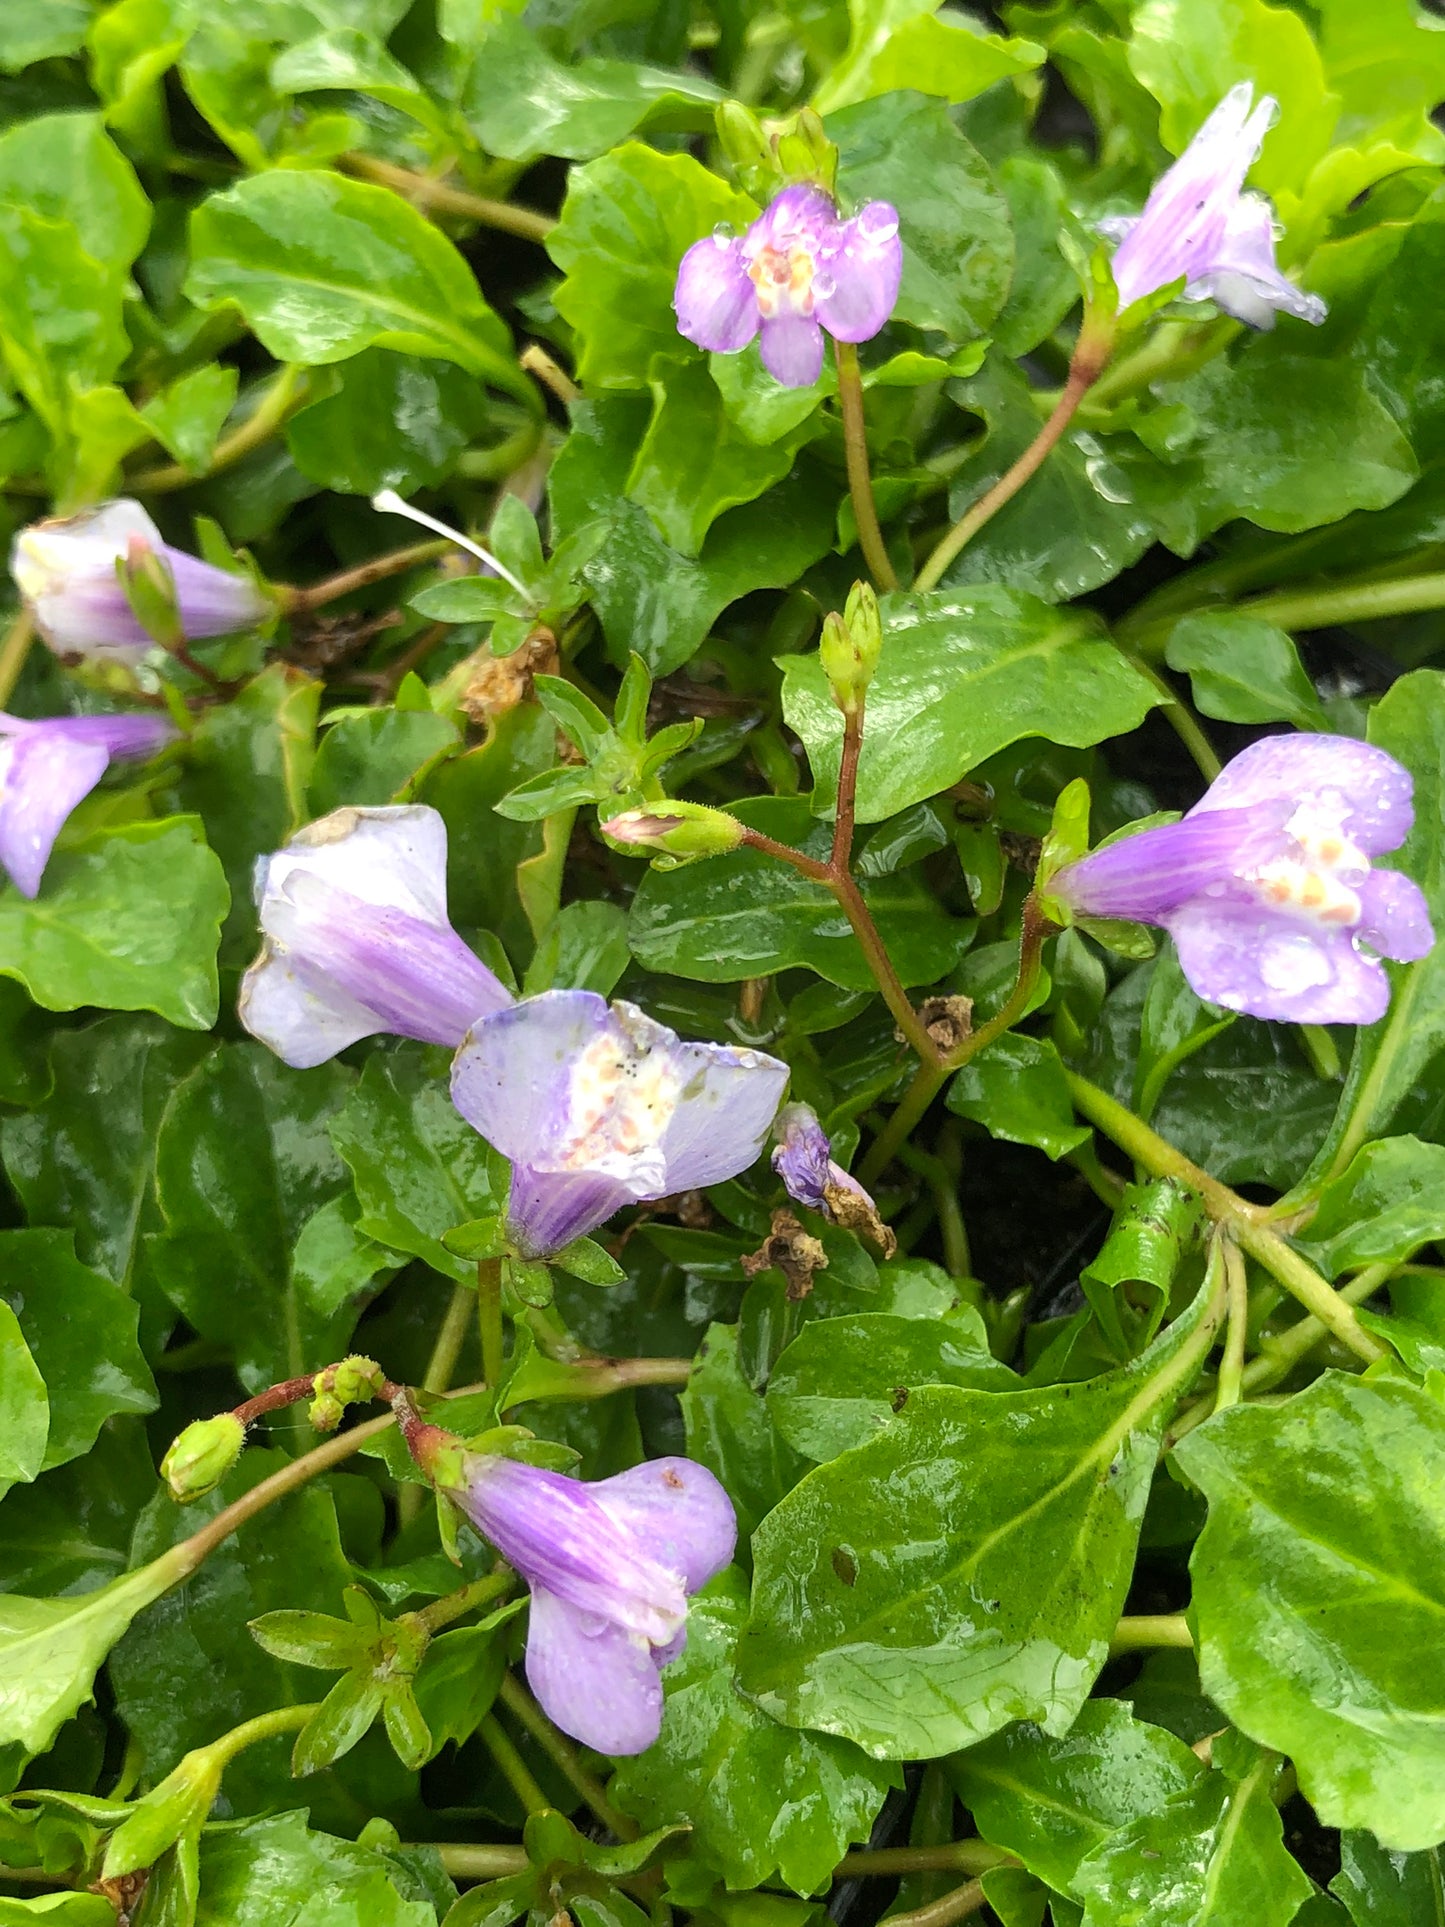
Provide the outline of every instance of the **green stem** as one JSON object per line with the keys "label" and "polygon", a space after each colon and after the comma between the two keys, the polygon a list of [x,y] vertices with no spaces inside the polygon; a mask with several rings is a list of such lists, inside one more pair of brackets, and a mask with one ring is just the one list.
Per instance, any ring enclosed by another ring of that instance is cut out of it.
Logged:
{"label": "green stem", "polygon": [[1352,1308],[1315,1269],[1262,1220],[1262,1212],[1199,1168],[1114,1098],[1066,1068],[1066,1075],[1075,1109],[1152,1175],[1175,1178],[1200,1197],[1212,1218],[1231,1229],[1238,1243],[1344,1345],[1369,1364],[1388,1355],[1386,1347],[1361,1328]]}
{"label": "green stem", "polygon": [[1284,590],[1246,600],[1236,605],[1240,613],[1256,616],[1289,630],[1308,630],[1357,621],[1416,613],[1445,607],[1445,573],[1434,573],[1366,583],[1327,585],[1305,590]]}
{"label": "green stem", "polygon": [[1165,720],[1173,728],[1207,782],[1211,783],[1220,775],[1223,765],[1207,735],[1189,705],[1151,665],[1139,657],[1123,651],[1126,660],[1160,692]]}
{"label": "green stem", "polygon": [[917,1872],[953,1871],[976,1875],[1000,1865],[1016,1864],[1013,1856],[979,1839],[972,1838],[936,1845],[878,1849],[863,1849],[846,1854],[835,1870],[834,1878],[901,1876]]}
{"label": "green stem", "polygon": [[494,1715],[489,1714],[481,1722],[478,1731],[499,1769],[527,1814],[531,1815],[548,1810],[551,1804],[531,1773],[517,1748],[502,1728]]}
{"label": "green stem", "polygon": [[545,425],[542,419],[529,419],[503,440],[488,447],[464,450],[454,464],[454,473],[463,479],[474,482],[500,481],[513,474],[530,460],[539,447]]}
{"label": "green stem", "polygon": [[447,1873],[454,1878],[483,1881],[514,1876],[527,1872],[530,1864],[525,1850],[522,1846],[456,1844],[443,1842],[432,1845],[427,1850],[436,1853]]}
{"label": "green stem", "polygon": [[1158,380],[1183,379],[1215,356],[1242,332],[1240,323],[1222,319],[1206,324],[1166,323],[1158,327],[1140,348],[1103,374],[1094,385],[1088,412],[1091,420],[1138,394]]}
{"label": "green stem", "polygon": [[247,1720],[207,1746],[196,1751],[204,1755],[217,1768],[222,1770],[246,1748],[277,1735],[299,1730],[319,1708],[320,1701],[281,1707]]}
{"label": "green stem", "polygon": [[489,1605],[512,1589],[516,1576],[509,1568],[502,1571],[490,1573],[432,1602],[414,1615],[423,1625],[429,1635],[433,1635],[479,1607]]}
{"label": "green stem", "polygon": [[1171,1649],[1192,1650],[1194,1643],[1184,1613],[1177,1614],[1143,1615],[1120,1618],[1110,1642],[1110,1657],[1141,1650]]}
{"label": "green stem", "polygon": [[305,587],[280,587],[284,613],[292,616],[310,611],[396,575],[405,573],[447,554],[454,546],[449,540],[435,539],[418,543],[389,553]]}
{"label": "green stem", "polygon": [[968,1278],[971,1274],[971,1255],[957,1190],[958,1172],[950,1170],[944,1159],[901,1142],[897,1154],[900,1162],[923,1178],[932,1195],[944,1252],[945,1268],[953,1278]]}
{"label": "green stem", "polygon": [[495,1389],[501,1382],[504,1370],[504,1341],[501,1288],[501,1259],[481,1259],[477,1266],[477,1299],[483,1378],[486,1385]]}
{"label": "green stem", "polygon": [[1214,1411],[1221,1411],[1241,1401],[1245,1361],[1249,1306],[1246,1270],[1242,1255],[1227,1234],[1221,1233],[1215,1238],[1211,1259],[1222,1263],[1227,1284],[1229,1309],[1225,1340],[1216,1385]]}
{"label": "green stem", "polygon": [[0,709],[7,705],[22,673],[36,635],[33,618],[28,607],[22,607],[12,621],[0,646]]}
{"label": "green stem", "polygon": [[631,1841],[638,1837],[640,1830],[636,1822],[621,1812],[608,1800],[604,1787],[582,1764],[575,1750],[511,1673],[503,1672],[498,1695],[503,1705],[529,1733],[603,1824],[620,1840]]}
{"label": "green stem", "polygon": [[834,345],[848,480],[861,552],[879,590],[897,590],[898,582],[882,536],[873,491],[867,446],[862,379],[856,345],[835,340]]}
{"label": "green stem", "polygon": [[442,1393],[449,1389],[471,1317],[475,1293],[469,1285],[457,1284],[454,1289],[422,1380],[422,1389],[434,1393]]}
{"label": "green stem", "polygon": [[973,1879],[936,1900],[918,1908],[889,1915],[889,1927],[950,1927],[950,1923],[981,1910],[986,1903],[986,1896],[980,1879]]}
{"label": "green stem", "polygon": [[426,208],[461,216],[483,225],[542,244],[556,225],[556,218],[538,211],[470,193],[424,175],[362,153],[354,152],[343,155],[339,164],[358,177],[390,188]]}
{"label": "green stem", "polygon": [[245,421],[218,442],[207,467],[198,473],[176,463],[136,472],[127,478],[127,488],[149,494],[174,492],[231,467],[268,440],[305,398],[305,371],[298,366],[284,363]]}

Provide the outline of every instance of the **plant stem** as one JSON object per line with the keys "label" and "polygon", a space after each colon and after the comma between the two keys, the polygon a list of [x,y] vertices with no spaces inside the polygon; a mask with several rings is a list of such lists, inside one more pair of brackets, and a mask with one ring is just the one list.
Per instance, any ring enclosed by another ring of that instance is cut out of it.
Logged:
{"label": "plant stem", "polygon": [[1034,439],[999,480],[946,532],[918,573],[913,587],[920,592],[932,589],[972,537],[1031,479],[1065,432],[1078,407],[1105,367],[1112,341],[1090,327],[1087,315],[1070,364],[1067,380],[1050,415]]}
{"label": "plant stem", "polygon": [[7,704],[20,678],[36,635],[36,630],[30,610],[22,606],[13,619],[0,646],[0,709]]}
{"label": "plant stem", "polygon": [[979,1839],[971,1838],[929,1846],[858,1850],[845,1855],[835,1870],[833,1878],[900,1876],[915,1872],[952,1871],[977,1875],[995,1866],[1014,1864],[1013,1856]]}
{"label": "plant stem", "polygon": [[501,1260],[494,1258],[479,1260],[477,1266],[477,1300],[483,1379],[487,1386],[494,1388],[500,1384],[504,1369],[504,1340],[501,1289]]}
{"label": "plant stem", "polygon": [[437,1855],[447,1873],[453,1877],[481,1881],[510,1877],[527,1872],[529,1863],[525,1849],[521,1846],[456,1844],[443,1841],[430,1847]]}
{"label": "plant stem", "polygon": [[533,342],[520,355],[520,365],[551,391],[556,398],[568,407],[578,400],[581,391],[552,356]]}
{"label": "plant stem", "polygon": [[471,1316],[475,1293],[469,1285],[456,1283],[422,1380],[422,1389],[428,1392],[441,1393],[449,1389]]}
{"label": "plant stem", "polygon": [[1228,1294],[1228,1321],[1216,1386],[1214,1410],[1221,1411],[1239,1402],[1241,1398],[1249,1311],[1247,1276],[1242,1254],[1227,1233],[1221,1232],[1216,1238],[1214,1247],[1224,1268]]}
{"label": "plant stem", "polygon": [[515,1583],[515,1575],[510,1568],[483,1576],[432,1602],[414,1615],[424,1626],[428,1634],[435,1634],[477,1608],[489,1604],[505,1595]]}
{"label": "plant stem", "polygon": [[481,1721],[478,1731],[498,1767],[525,1811],[529,1815],[546,1811],[552,1805],[531,1773],[517,1748],[498,1722],[494,1714],[489,1714]]}
{"label": "plant stem", "polygon": [[245,421],[219,440],[205,470],[196,472],[176,463],[136,472],[127,478],[126,486],[136,492],[155,494],[177,491],[234,465],[252,451],[266,442],[305,398],[305,371],[296,365],[284,363]]}
{"label": "plant stem", "polygon": [[847,472],[860,549],[878,589],[897,590],[898,582],[882,536],[873,492],[867,447],[863,391],[857,345],[835,340],[834,345]]}
{"label": "plant stem", "polygon": [[835,875],[849,872],[855,831],[856,793],[859,763],[861,754],[864,710],[864,700],[860,699],[843,713],[844,731],[841,749],[834,831],[830,865]]}
{"label": "plant stem", "polygon": [[945,1269],[953,1278],[968,1278],[971,1274],[970,1253],[966,1229],[957,1193],[957,1173],[950,1170],[942,1157],[925,1152],[915,1146],[900,1143],[897,1154],[901,1162],[924,1179],[932,1194],[943,1247]]}
{"label": "plant stem", "polygon": [[379,557],[306,587],[285,587],[281,589],[284,613],[291,616],[305,613],[390,577],[407,572],[449,552],[454,545],[449,540],[435,539],[415,544]]}
{"label": "plant stem", "polygon": [[1119,1620],[1109,1646],[1110,1656],[1141,1650],[1171,1649],[1192,1650],[1194,1643],[1184,1613],[1124,1617]]}
{"label": "plant stem", "polygon": [[428,208],[457,215],[540,244],[544,242],[556,224],[555,218],[539,211],[477,195],[366,154],[353,152],[342,155],[339,164],[360,178],[389,187]]}
{"label": "plant stem", "polygon": [[947,1927],[954,1921],[981,1910],[987,1899],[980,1879],[973,1879],[936,1900],[916,1909],[889,1915],[889,1927]]}
{"label": "plant stem", "polygon": [[246,1748],[277,1735],[299,1730],[319,1708],[320,1701],[281,1707],[254,1717],[233,1728],[219,1739],[195,1751],[203,1753],[220,1768],[224,1768]]}
{"label": "plant stem", "polygon": [[1221,773],[1222,763],[1202,726],[1188,704],[1150,664],[1124,650],[1125,660],[1161,693],[1164,717],[1183,743],[1207,783],[1212,783]]}
{"label": "plant stem", "polygon": [[526,1690],[510,1672],[503,1672],[499,1691],[500,1702],[530,1734],[580,1795],[596,1816],[619,1840],[635,1840],[641,1832],[636,1822],[612,1805],[602,1784],[582,1764],[573,1746],[556,1728]]}
{"label": "plant stem", "polygon": [[1161,325],[1140,348],[1099,377],[1089,401],[1091,417],[1141,392],[1159,379],[1181,379],[1214,357],[1242,332],[1240,323],[1223,318],[1207,324],[1175,323]]}
{"label": "plant stem", "polygon": [[1352,1308],[1309,1263],[1263,1222],[1263,1213],[1194,1164],[1107,1093],[1066,1069],[1066,1076],[1075,1108],[1152,1175],[1173,1177],[1199,1195],[1211,1217],[1231,1229],[1237,1242],[1314,1316],[1349,1349],[1369,1364],[1388,1355],[1386,1347],[1361,1328]]}

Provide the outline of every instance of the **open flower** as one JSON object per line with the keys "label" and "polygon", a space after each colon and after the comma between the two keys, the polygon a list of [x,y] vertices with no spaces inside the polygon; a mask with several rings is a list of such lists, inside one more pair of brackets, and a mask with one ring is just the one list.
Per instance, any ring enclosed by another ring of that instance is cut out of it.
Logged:
{"label": "open flower", "polygon": [[384,1032],[455,1047],[477,1018],[510,1004],[509,992],[451,928],[446,907],[446,827],[436,810],[415,806],[340,809],[304,828],[287,847],[257,863],[255,889],[263,940],[262,952],[243,979],[238,1010],[247,1029],[295,1068],[320,1064],[362,1037]]}
{"label": "open flower", "polygon": [[177,735],[176,727],[162,715],[124,714],[33,720],[0,714],[0,862],[18,889],[28,897],[35,898],[57,835],[74,809],[97,784],[112,759],[146,759]]}
{"label": "open flower", "polygon": [[1316,324],[1325,319],[1325,302],[1301,291],[1280,272],[1275,259],[1275,234],[1270,206],[1261,196],[1242,192],[1244,179],[1273,121],[1277,103],[1267,94],[1252,108],[1253,86],[1246,81],[1232,88],[1199,129],[1184,152],[1155,185],[1140,216],[1101,222],[1102,231],[1121,242],[1112,264],[1121,309],[1184,276],[1186,298],[1214,301],[1223,311],[1259,329],[1272,329],[1277,310]]}
{"label": "open flower", "polygon": [[890,1257],[896,1248],[896,1236],[883,1224],[871,1195],[831,1155],[831,1144],[812,1108],[803,1102],[788,1103],[778,1114],[774,1127],[779,1141],[772,1155],[773,1168],[794,1200],[849,1229],[868,1237]]}
{"label": "open flower", "polygon": [[41,521],[19,532],[12,545],[11,572],[44,640],[61,658],[138,660],[156,644],[135,616],[117,574],[117,563],[149,551],[162,561],[173,579],[177,609],[186,638],[204,638],[249,628],[270,613],[272,605],[249,577],[217,568],[165,543],[153,521],[137,501],[122,497],[74,516]]}
{"label": "open flower", "polygon": [[786,1086],[787,1066],[757,1051],[686,1041],[630,1004],[579,989],[543,993],[486,1017],[474,1026],[453,1063],[452,1097],[461,1114],[512,1163],[507,1232],[528,1256],[544,1258],[593,1230],[625,1204],[715,1184],[739,1173],[757,1156]]}
{"label": "open flower", "polygon": [[1413,824],[1412,778],[1386,751],[1353,739],[1320,734],[1263,738],[1236,756],[1182,821],[1129,836],[1058,870],[1047,884],[1048,898],[1074,917],[1139,920],[1165,927],[1174,939],[1182,969],[1195,992],[1206,1001],[1262,1018],[1313,1023],[1368,1023],[1382,1017],[1388,1005],[1389,983],[1379,958],[1416,961],[1432,948],[1433,934],[1424,897],[1410,878],[1371,866],[1370,857],[1399,847]]}
{"label": "open flower", "polygon": [[815,185],[785,187],[741,238],[721,230],[691,246],[680,264],[674,299],[680,333],[701,347],[718,352],[739,352],[758,334],[763,365],[785,387],[807,387],[817,380],[823,363],[823,329],[839,341],[855,343],[873,338],[885,324],[897,299],[902,269],[897,211],[885,202],[870,202],[849,220],[841,220],[831,196]]}
{"label": "open flower", "polygon": [[531,1599],[525,1663],[528,1681],[540,1704],[560,1729],[594,1749],[614,1756],[639,1753],[654,1742],[660,1730],[663,1700],[659,1669],[684,1649],[688,1597],[729,1564],[738,1534],[733,1507],[712,1473],[684,1457],[653,1460],[597,1483],[587,1483],[515,1460],[470,1452],[460,1458],[461,1484],[443,1486],[484,1536],[528,1583]]}

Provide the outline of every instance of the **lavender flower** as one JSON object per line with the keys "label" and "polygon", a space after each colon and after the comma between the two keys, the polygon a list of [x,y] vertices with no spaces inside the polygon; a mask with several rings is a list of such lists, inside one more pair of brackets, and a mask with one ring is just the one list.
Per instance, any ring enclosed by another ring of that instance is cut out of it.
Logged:
{"label": "lavender flower", "polygon": [[294,1068],[314,1067],[361,1038],[383,1031],[455,1047],[475,1020],[510,1003],[509,992],[452,930],[446,908],[446,827],[436,810],[418,806],[340,809],[306,827],[287,847],[257,863],[255,891],[263,937],[262,951],[243,979],[238,1010],[246,1028]]}
{"label": "lavender flower", "polygon": [[624,1755],[641,1752],[659,1736],[663,1703],[660,1668],[683,1651],[688,1597],[730,1563],[738,1534],[733,1508],[721,1485],[707,1469],[685,1458],[660,1458],[591,1485],[507,1458],[467,1453],[460,1461],[464,1483],[450,1494],[485,1537],[524,1578],[532,1592],[525,1669],[534,1694],[558,1728],[601,1753]]}
{"label": "lavender flower", "polygon": [[884,202],[867,203],[852,219],[840,220],[833,199],[816,185],[795,185],[784,189],[740,239],[721,229],[690,247],[680,264],[674,300],[680,334],[704,348],[723,353],[740,351],[759,333],[762,361],[784,387],[807,387],[817,380],[822,366],[824,329],[837,340],[854,344],[874,337],[885,324],[897,299],[903,262],[896,209]]}
{"label": "lavender flower", "polygon": [[11,572],[43,638],[62,659],[138,661],[155,643],[134,614],[117,574],[117,564],[149,550],[163,561],[172,576],[182,628],[187,638],[204,638],[249,628],[270,614],[272,605],[249,577],[219,569],[165,543],[153,521],[139,503],[123,497],[69,518],[45,520],[20,531],[12,545]]}
{"label": "lavender flower", "polygon": [[742,1170],[757,1156],[789,1076],[786,1065],[757,1051],[685,1041],[626,1002],[609,1003],[590,991],[559,989],[486,1016],[474,1026],[453,1063],[452,1096],[461,1114],[513,1164],[507,1228],[519,1250],[543,1258],[596,1228],[624,1204],[718,1183]]}
{"label": "lavender flower", "polygon": [[1372,869],[1369,857],[1399,847],[1413,823],[1412,778],[1387,752],[1358,740],[1322,735],[1263,738],[1235,758],[1179,823],[1142,831],[1061,868],[1048,882],[1047,895],[1075,917],[1131,919],[1161,925],[1172,934],[1185,976],[1201,999],[1258,1017],[1312,1023],[1369,1023],[1386,1013],[1390,987],[1379,957],[1412,962],[1428,954],[1434,938],[1424,897],[1413,881],[1393,871]]}
{"label": "lavender flower", "polygon": [[23,895],[34,899],[59,831],[78,804],[95,787],[112,759],[146,759],[178,734],[166,717],[144,714],[106,715],[40,720],[23,719],[0,712],[0,863]]}
{"label": "lavender flower", "polygon": [[1318,325],[1326,316],[1325,302],[1296,288],[1280,271],[1275,261],[1275,236],[1270,207],[1260,196],[1241,192],[1244,179],[1273,121],[1277,103],[1267,94],[1252,108],[1253,86],[1245,81],[1231,89],[1199,129],[1185,151],[1153,187],[1141,216],[1103,221],[1101,231],[1121,242],[1112,264],[1121,309],[1184,276],[1186,298],[1213,301],[1224,311],[1258,329],[1269,330],[1279,310]]}
{"label": "lavender flower", "polygon": [[772,1156],[772,1165],[793,1200],[837,1223],[866,1235],[889,1256],[896,1248],[896,1236],[883,1224],[871,1195],[831,1157],[831,1144],[812,1108],[805,1103],[789,1103],[778,1114],[774,1127],[779,1140]]}

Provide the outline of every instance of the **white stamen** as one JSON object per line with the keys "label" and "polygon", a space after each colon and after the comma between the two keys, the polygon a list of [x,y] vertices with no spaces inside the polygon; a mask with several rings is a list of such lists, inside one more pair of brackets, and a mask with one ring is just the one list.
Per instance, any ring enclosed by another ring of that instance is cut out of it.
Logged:
{"label": "white stamen", "polygon": [[403,516],[462,547],[481,561],[517,591],[529,608],[533,606],[532,596],[520,581],[489,551],[463,534],[407,502],[393,489],[387,488],[372,496],[371,505],[375,511]]}

